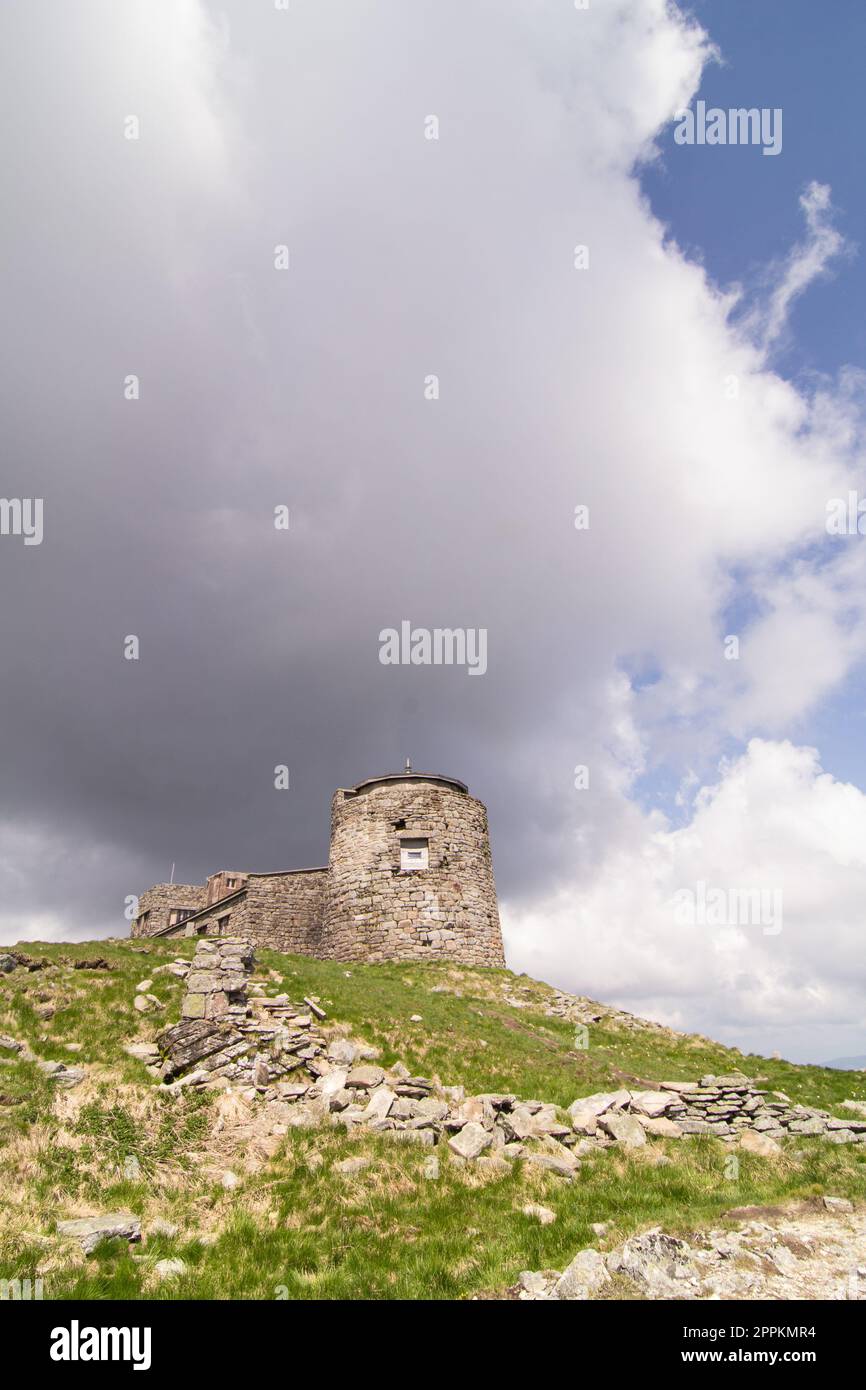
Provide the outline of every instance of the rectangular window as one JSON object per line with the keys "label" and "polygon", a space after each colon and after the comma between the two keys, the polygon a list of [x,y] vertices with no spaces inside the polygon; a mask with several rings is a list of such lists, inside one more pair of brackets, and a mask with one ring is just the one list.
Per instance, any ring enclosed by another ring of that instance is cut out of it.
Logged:
{"label": "rectangular window", "polygon": [[218,934],[223,935],[227,932],[230,919],[230,914],[227,914],[218,919]]}
{"label": "rectangular window", "polygon": [[168,925],[170,926],[178,924],[186,920],[194,914],[195,909],[189,908],[175,908],[170,910],[169,914]]}
{"label": "rectangular window", "polygon": [[426,870],[429,865],[429,843],[427,839],[415,838],[417,839],[403,839],[400,843],[400,865],[401,871],[411,871]]}

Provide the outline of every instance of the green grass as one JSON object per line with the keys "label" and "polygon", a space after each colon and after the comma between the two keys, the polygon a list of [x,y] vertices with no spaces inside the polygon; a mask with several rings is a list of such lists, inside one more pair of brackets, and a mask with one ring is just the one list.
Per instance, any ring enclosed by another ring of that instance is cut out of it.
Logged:
{"label": "green grass", "polygon": [[[224,1230],[216,1246],[206,1249],[185,1237],[151,1241],[139,1251],[101,1248],[98,1259],[53,1274],[47,1296],[58,1298],[416,1299],[461,1298],[510,1286],[523,1269],[563,1268],[579,1248],[600,1243],[591,1230],[592,1222],[612,1222],[602,1248],[610,1248],[638,1227],[657,1223],[676,1233],[719,1221],[730,1206],[812,1196],[827,1190],[862,1198],[866,1195],[866,1154],[832,1148],[818,1140],[804,1141],[801,1161],[780,1165],[743,1154],[739,1182],[726,1180],[722,1153],[716,1142],[699,1138],[667,1146],[676,1163],[656,1168],[637,1157],[603,1155],[587,1162],[572,1185],[550,1175],[527,1174],[519,1165],[487,1180],[478,1168],[457,1166],[442,1155],[442,1177],[433,1183],[419,1176],[425,1151],[371,1136],[351,1144],[350,1152],[371,1157],[371,1167],[351,1178],[335,1173],[331,1165],[347,1153],[347,1140],[334,1131],[292,1134],[284,1153],[225,1201],[225,1194],[211,1194],[212,1212],[220,1212]],[[188,1263],[187,1275],[166,1284],[155,1283],[150,1273],[157,1260],[179,1255]],[[541,1201],[557,1213],[555,1224],[543,1227],[522,1212],[524,1204]],[[313,1177],[306,1161],[312,1151],[324,1161]]]}
{"label": "green grass", "polygon": [[[442,1144],[439,1181],[424,1181],[420,1172],[430,1150],[368,1134],[349,1137],[340,1129],[291,1130],[274,1159],[245,1174],[243,1155],[213,1153],[213,1098],[205,1094],[165,1097],[142,1065],[123,1052],[124,1043],[154,1035],[179,1015],[182,981],[157,975],[151,991],[165,1002],[164,1012],[141,1016],[132,1007],[137,985],[159,963],[192,953],[192,941],[148,941],[145,955],[122,943],[28,945],[28,953],[57,962],[53,970],[0,977],[0,1030],[28,1043],[39,1056],[88,1065],[88,1083],[63,1095],[35,1066],[8,1055],[0,1070],[0,1092],[23,1101],[0,1110],[0,1278],[33,1277],[41,1270],[48,1298],[462,1298],[506,1288],[523,1269],[562,1268],[579,1248],[597,1243],[592,1222],[611,1221],[605,1249],[650,1223],[675,1231],[719,1222],[728,1207],[831,1194],[866,1198],[866,1146],[835,1146],[818,1139],[786,1140],[784,1158],[769,1161],[741,1152],[738,1181],[725,1177],[728,1150],[714,1140],[655,1141],[632,1157],[617,1149],[586,1160],[574,1183],[519,1164],[505,1171],[453,1162]],[[835,1109],[843,1099],[866,1097],[863,1074],[796,1066],[661,1032],[590,1027],[589,1049],[576,1049],[573,1025],[545,1014],[550,988],[508,972],[421,964],[347,965],[261,951],[259,973],[276,972],[267,990],[320,997],[331,1023],[379,1048],[384,1064],[401,1058],[411,1070],[472,1091],[503,1090],[564,1105],[593,1090],[739,1069],[800,1101]],[[177,1238],[152,1238],[137,1247],[105,1245],[90,1259],[52,1239],[57,1218],[126,1207],[140,1215],[145,1230],[156,1215],[179,1225]],[[189,1267],[184,1277],[159,1284],[152,1266],[176,1255]],[[355,1178],[335,1173],[332,1165],[348,1155],[365,1155],[372,1164]],[[556,1211],[556,1222],[544,1228],[521,1212],[527,1202],[541,1202]],[[111,972],[76,971],[59,959],[108,958]],[[222,1165],[242,1174],[240,1187],[227,1192],[217,1180]],[[503,996],[526,990],[530,1007],[516,1009]],[[57,1004],[53,1018],[39,1018],[40,994]],[[216,1245],[204,1246],[193,1238],[201,1231],[218,1233]],[[124,1175],[124,1160],[138,1159],[138,1175]],[[667,1167],[650,1161],[664,1151],[674,1161]],[[65,1050],[68,1040],[83,1044],[78,1054]]]}

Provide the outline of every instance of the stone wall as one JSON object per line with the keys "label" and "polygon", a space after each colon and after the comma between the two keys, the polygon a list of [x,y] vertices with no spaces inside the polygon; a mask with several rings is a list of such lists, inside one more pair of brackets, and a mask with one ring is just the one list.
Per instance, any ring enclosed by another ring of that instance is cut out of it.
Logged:
{"label": "stone wall", "polygon": [[314,1000],[305,1001],[307,1010],[296,1009],[285,996],[248,999],[248,987],[255,960],[251,942],[233,937],[216,940],[200,939],[187,978],[181,1021],[158,1035],[159,1072],[165,1084],[222,1086],[235,1084],[273,1093],[273,1084],[283,1078],[282,1099],[295,1099],[308,1093],[312,1082],[329,1070],[329,1063],[321,1060],[326,1044],[311,1015],[324,1016]]}
{"label": "stone wall", "polygon": [[[206,905],[207,885],[159,884],[140,895],[138,916],[132,925],[130,933],[132,937],[153,935],[157,931],[168,926],[170,911],[175,908],[199,910]],[[142,920],[145,913],[149,914],[146,921]]]}
{"label": "stone wall", "polygon": [[247,880],[242,930],[244,935],[257,945],[291,953],[322,956],[322,926],[328,871],[326,867],[278,874],[262,875],[251,874]]}
{"label": "stone wall", "polygon": [[[339,960],[452,959],[468,964],[503,966],[504,958],[488,834],[487,815],[483,804],[455,785],[440,780],[423,781],[416,776],[409,780],[395,779],[350,790],[338,790],[333,799],[329,872],[321,955]],[[430,861],[425,871],[401,871],[401,839],[428,839]]]}
{"label": "stone wall", "polygon": [[213,911],[209,909],[193,920],[178,927],[170,934],[180,936],[190,936],[199,935],[209,937],[236,935],[244,931],[246,920],[246,897],[244,889],[238,891],[221,902],[211,904]]}
{"label": "stone wall", "polygon": [[246,1017],[248,1011],[247,998],[247,982],[254,963],[252,946],[248,941],[227,937],[216,941],[201,940],[197,944],[192,967],[186,979],[186,992],[182,1007],[182,1018],[229,1020],[233,1016]]}

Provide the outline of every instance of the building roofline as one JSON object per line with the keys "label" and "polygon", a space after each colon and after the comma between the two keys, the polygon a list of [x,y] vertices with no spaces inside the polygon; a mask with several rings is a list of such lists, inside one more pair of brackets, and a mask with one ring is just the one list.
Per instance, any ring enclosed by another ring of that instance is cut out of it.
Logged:
{"label": "building roofline", "polygon": [[397,782],[430,781],[444,784],[452,787],[468,795],[469,791],[467,784],[453,777],[437,773],[404,770],[399,772],[388,773],[367,779],[350,788],[340,789],[350,795],[359,793],[371,787],[385,783]]}

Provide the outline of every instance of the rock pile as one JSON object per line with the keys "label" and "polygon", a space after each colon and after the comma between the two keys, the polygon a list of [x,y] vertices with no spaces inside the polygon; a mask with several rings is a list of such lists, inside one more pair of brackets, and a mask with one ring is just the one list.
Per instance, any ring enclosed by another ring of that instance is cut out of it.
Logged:
{"label": "rock pile", "polygon": [[657,1090],[602,1093],[574,1101],[569,1111],[576,1130],[588,1136],[606,1135],[626,1143],[643,1143],[640,1132],[672,1138],[704,1133],[728,1141],[737,1139],[746,1131],[752,1131],[774,1141],[789,1135],[822,1135],[835,1144],[866,1142],[866,1120],[834,1118],[825,1111],[793,1103],[784,1093],[761,1090],[747,1076],[737,1073],[726,1076],[706,1075],[697,1082],[660,1082]]}
{"label": "rock pile", "polygon": [[21,968],[29,972],[33,972],[53,967],[53,963],[47,958],[35,958],[19,951],[0,952],[0,973],[10,973],[16,969]]}
{"label": "rock pile", "polygon": [[866,1214],[844,1199],[826,1197],[789,1205],[788,1210],[763,1208],[743,1209],[741,1229],[709,1230],[685,1240],[670,1235],[657,1227],[632,1236],[606,1253],[590,1247],[580,1251],[564,1270],[524,1271],[508,1295],[519,1300],[586,1300],[598,1297],[627,1295],[653,1299],[821,1299],[866,1301],[866,1271],[861,1254],[866,1233]]}
{"label": "rock pile", "polygon": [[775,1151],[775,1140],[787,1134],[824,1135],[834,1143],[866,1142],[866,1119],[835,1120],[828,1113],[791,1103],[787,1096],[760,1090],[746,1075],[704,1076],[697,1082],[661,1081],[655,1090],[620,1090],[579,1098],[564,1112],[542,1101],[494,1092],[467,1097],[463,1087],[442,1086],[432,1079],[412,1075],[401,1062],[386,1070],[375,1062],[375,1051],[341,1037],[326,1037],[317,1021],[325,1015],[315,1000],[305,1000],[305,1013],[285,996],[247,998],[254,958],[251,943],[234,937],[199,940],[188,976],[181,1022],[158,1035],[159,1073],[166,1084],[252,1087],[268,1102],[280,1102],[280,1125],[286,1128],[328,1122],[349,1128],[362,1127],[428,1146],[444,1143],[458,1161],[518,1160],[572,1179],[584,1156],[615,1144],[638,1149],[651,1137],[677,1138],[704,1133],[730,1142],[748,1133],[758,1152]]}
{"label": "rock pile", "polygon": [[300,1069],[318,1077],[316,1061],[325,1052],[326,1040],[312,1028],[312,1017],[295,1009],[286,996],[248,1001],[247,990],[255,959],[249,942],[233,937],[200,940],[186,978],[187,990],[182,1006],[182,1021],[158,1035],[156,1045],[162,1058],[159,1075],[169,1084],[183,1077],[184,1085],[212,1082],[249,1084],[262,1091],[274,1081]]}

